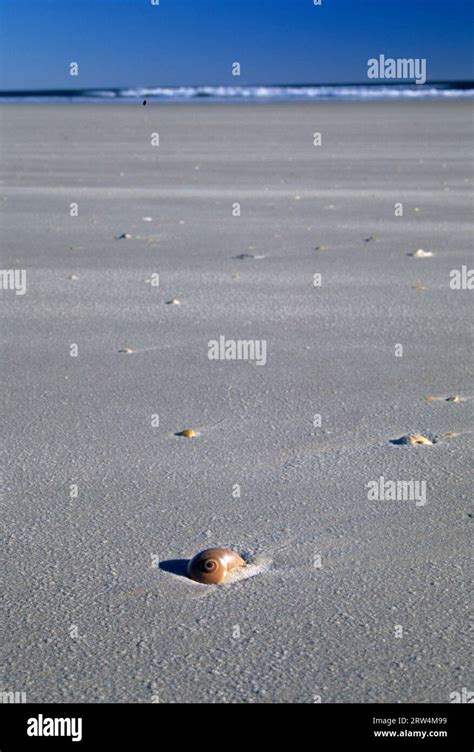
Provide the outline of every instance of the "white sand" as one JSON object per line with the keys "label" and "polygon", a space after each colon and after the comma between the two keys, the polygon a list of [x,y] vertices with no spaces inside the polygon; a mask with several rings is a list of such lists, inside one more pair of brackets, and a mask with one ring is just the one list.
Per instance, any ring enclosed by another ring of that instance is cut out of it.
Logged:
{"label": "white sand", "polygon": [[[3,521],[6,535],[5,642],[0,688],[27,692],[27,701],[220,702],[324,702],[449,702],[449,693],[470,686],[467,668],[468,467],[474,393],[466,323],[473,292],[449,289],[449,270],[471,264],[472,229],[468,221],[472,177],[467,158],[471,136],[470,103],[364,104],[309,105],[97,106],[3,106],[2,268],[27,269],[27,294],[1,291],[3,347],[2,370],[9,456],[3,467]],[[256,556],[251,574],[219,587],[195,586],[165,562],[184,559],[214,544]],[[207,342],[218,337],[267,339],[267,365],[207,360]],[[376,478],[426,480],[426,503],[367,500],[367,482]],[[449,430],[458,434],[429,446],[398,446],[389,442],[408,434],[443,437]],[[434,254],[427,262],[408,257],[419,247]],[[201,434],[192,440],[174,435],[189,426]],[[152,131],[160,132],[160,148],[149,146]],[[324,134],[321,148],[311,145],[314,131]],[[404,217],[394,217],[394,202],[403,201]],[[424,399],[458,394],[460,402]],[[69,217],[70,202],[79,203],[79,217]],[[232,203],[241,202],[242,217],[232,217]],[[313,274],[322,273],[322,287],[313,287]],[[69,357],[70,343],[78,344],[78,358]],[[394,357],[395,344],[403,344],[403,358]],[[150,416],[159,413],[160,426],[152,429]],[[321,413],[322,427],[313,427],[313,414]],[[70,499],[70,484],[77,484],[79,497]],[[234,483],[241,485],[241,498],[232,497]],[[159,288],[146,281],[159,272]]]}

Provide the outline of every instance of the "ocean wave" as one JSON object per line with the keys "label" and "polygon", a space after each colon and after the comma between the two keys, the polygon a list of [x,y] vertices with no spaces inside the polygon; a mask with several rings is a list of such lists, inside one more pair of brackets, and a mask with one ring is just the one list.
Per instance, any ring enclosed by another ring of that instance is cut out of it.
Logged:
{"label": "ocean wave", "polygon": [[148,87],[109,89],[60,90],[13,92],[0,92],[0,101],[72,101],[135,102],[139,100],[156,101],[192,101],[196,100],[215,101],[323,101],[336,100],[340,101],[437,99],[474,98],[474,83],[459,85],[441,84],[411,85],[341,85],[337,86],[323,85],[293,86],[193,86],[171,87]]}
{"label": "ocean wave", "polygon": [[410,86],[274,86],[230,86],[168,87],[125,89],[116,90],[115,97],[119,99],[176,100],[190,100],[200,98],[216,100],[326,100],[334,99],[347,100],[380,99],[458,97],[474,97],[474,89],[455,89],[430,86],[426,87],[414,84]]}

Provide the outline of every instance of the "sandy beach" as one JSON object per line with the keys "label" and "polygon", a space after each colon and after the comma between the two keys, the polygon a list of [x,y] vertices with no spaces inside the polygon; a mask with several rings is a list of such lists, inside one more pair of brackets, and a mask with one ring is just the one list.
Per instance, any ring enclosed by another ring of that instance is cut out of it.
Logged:
{"label": "sandy beach", "polygon": [[[451,694],[469,686],[467,620],[468,498],[474,390],[468,323],[472,291],[450,287],[450,271],[472,266],[472,167],[472,106],[471,102],[131,105],[3,105],[0,110],[3,172],[1,191],[2,270],[26,270],[26,294],[1,290],[4,427],[8,456],[2,472],[2,525],[5,535],[4,640],[0,690],[25,691],[28,702],[323,702],[450,702]],[[248,558],[246,573],[222,586],[198,585],[182,575],[182,561],[213,545],[229,546]],[[266,341],[266,362],[209,360],[208,342],[221,338]],[[368,499],[367,483],[379,479],[425,481],[426,501]],[[421,434],[434,443],[426,446],[391,443],[408,434]],[[175,434],[191,426],[199,434],[190,440]],[[434,254],[426,259],[412,256],[419,248]],[[403,216],[395,216],[395,203],[403,203]],[[312,145],[315,132],[321,133],[321,146]]]}

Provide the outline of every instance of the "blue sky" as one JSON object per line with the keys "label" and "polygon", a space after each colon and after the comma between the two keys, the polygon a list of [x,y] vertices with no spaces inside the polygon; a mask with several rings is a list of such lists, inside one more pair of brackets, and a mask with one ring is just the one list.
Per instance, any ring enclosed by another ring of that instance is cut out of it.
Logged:
{"label": "blue sky", "polygon": [[[474,3],[470,0],[323,0],[319,7],[313,5],[313,0],[160,0],[159,6],[151,6],[151,0],[0,0],[0,89],[86,88],[178,85],[328,83],[366,82],[367,59],[383,53],[391,57],[423,57],[427,59],[428,80],[474,79],[473,40]],[[231,76],[231,65],[235,60],[241,63],[241,78]],[[71,61],[79,63],[79,77],[70,77],[68,67]]]}

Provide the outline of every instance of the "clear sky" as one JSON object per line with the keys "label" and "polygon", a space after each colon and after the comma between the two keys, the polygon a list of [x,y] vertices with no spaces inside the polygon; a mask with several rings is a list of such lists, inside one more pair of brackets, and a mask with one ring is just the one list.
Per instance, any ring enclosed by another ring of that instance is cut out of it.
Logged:
{"label": "clear sky", "polygon": [[[148,0],[0,0],[0,89],[87,88],[180,85],[326,83],[366,82],[367,60],[382,53],[390,57],[412,57],[427,58],[427,80],[474,79],[473,50],[474,0],[322,0],[322,6],[313,6],[313,0],[161,0],[157,7]],[[69,76],[69,64],[73,61],[79,63],[79,77]],[[241,63],[241,78],[230,75],[233,61]]]}

